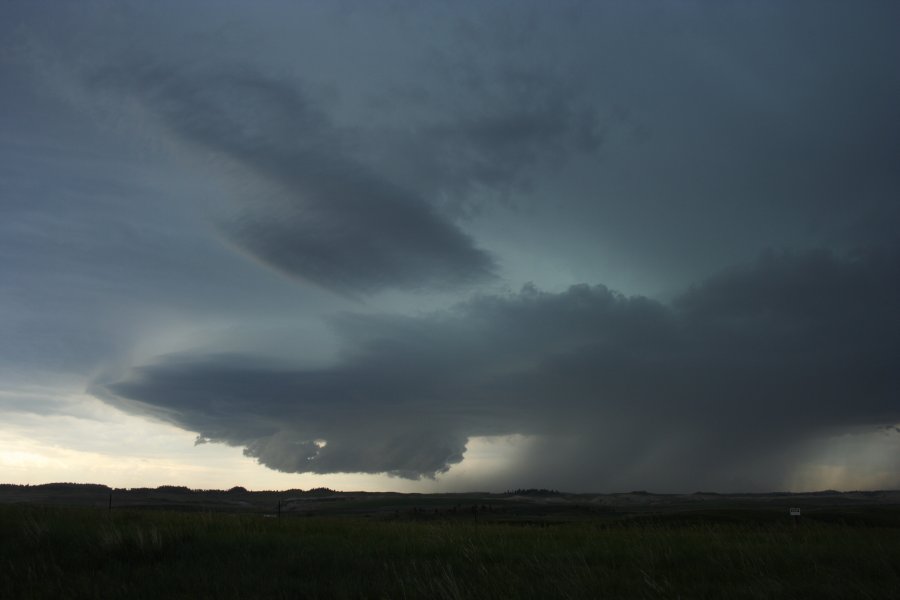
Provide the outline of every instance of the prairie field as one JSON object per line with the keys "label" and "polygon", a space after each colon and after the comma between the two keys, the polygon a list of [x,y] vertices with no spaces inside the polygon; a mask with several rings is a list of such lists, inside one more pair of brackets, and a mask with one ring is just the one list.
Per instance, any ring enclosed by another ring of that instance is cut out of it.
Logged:
{"label": "prairie field", "polygon": [[896,598],[900,587],[900,531],[895,510],[874,509],[857,513],[853,520],[823,517],[797,526],[726,509],[663,517],[589,518],[556,522],[499,522],[444,518],[298,516],[279,518],[221,512],[135,509],[8,504],[0,506],[0,598],[706,598]]}

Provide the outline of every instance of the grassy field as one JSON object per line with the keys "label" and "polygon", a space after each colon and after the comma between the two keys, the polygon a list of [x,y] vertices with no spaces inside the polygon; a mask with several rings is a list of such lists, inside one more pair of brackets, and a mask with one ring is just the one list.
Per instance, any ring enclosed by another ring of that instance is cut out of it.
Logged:
{"label": "grassy field", "polygon": [[594,520],[540,526],[469,521],[306,517],[276,519],[246,514],[126,510],[0,505],[0,598],[647,598],[897,598],[900,593],[900,529],[890,522],[897,517],[893,512],[848,524],[838,519],[806,522],[799,527],[744,518],[720,511],[717,517],[694,513],[689,518]]}

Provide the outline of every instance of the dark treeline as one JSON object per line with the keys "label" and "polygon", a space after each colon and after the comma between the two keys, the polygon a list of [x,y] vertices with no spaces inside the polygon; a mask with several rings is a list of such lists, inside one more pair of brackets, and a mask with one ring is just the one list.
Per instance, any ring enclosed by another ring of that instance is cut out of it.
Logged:
{"label": "dark treeline", "polygon": [[155,487],[114,488],[103,484],[63,482],[40,484],[24,484],[0,483],[0,490],[23,490],[46,491],[75,492],[112,492],[117,491],[140,492],[162,492],[180,494],[203,493],[223,493],[234,494],[245,493],[252,494],[256,493],[267,494],[275,493],[284,494],[309,495],[322,495],[339,493],[332,489],[324,487],[313,488],[306,490],[295,488],[284,490],[267,490],[251,491],[241,486],[235,486],[227,490],[191,488],[177,485],[162,485]]}
{"label": "dark treeline", "polygon": [[514,490],[508,490],[504,493],[507,495],[530,496],[555,496],[563,494],[559,490],[542,488],[529,488],[525,489],[521,488]]}
{"label": "dark treeline", "polygon": [[23,489],[54,491],[73,491],[77,490],[84,491],[110,491],[113,489],[103,484],[91,484],[79,483],[60,482],[56,483],[36,484],[35,485],[25,484],[20,484],[0,483],[0,489],[8,490]]}

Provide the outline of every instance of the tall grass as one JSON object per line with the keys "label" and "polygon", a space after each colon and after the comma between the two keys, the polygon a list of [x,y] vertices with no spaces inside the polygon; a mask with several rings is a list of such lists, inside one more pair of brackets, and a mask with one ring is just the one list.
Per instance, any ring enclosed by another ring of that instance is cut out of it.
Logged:
{"label": "tall grass", "polygon": [[0,506],[0,598],[571,598],[897,598],[900,594],[900,529],[807,523],[800,527],[740,524],[569,523],[547,527],[451,521],[419,522],[315,518],[267,519],[251,515],[128,511]]}

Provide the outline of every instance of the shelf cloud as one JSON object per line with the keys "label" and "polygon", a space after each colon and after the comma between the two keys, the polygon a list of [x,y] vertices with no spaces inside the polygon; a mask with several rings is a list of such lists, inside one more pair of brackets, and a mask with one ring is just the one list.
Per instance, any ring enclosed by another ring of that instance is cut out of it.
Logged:
{"label": "shelf cloud", "polygon": [[[346,315],[334,322],[344,346],[337,363],[326,368],[303,369],[258,357],[235,355],[173,355],[134,369],[119,381],[98,383],[96,391],[127,410],[151,414],[198,433],[205,440],[245,447],[243,451],[271,468],[293,472],[381,472],[408,478],[433,477],[461,461],[469,437],[520,434],[540,437],[546,454],[535,468],[567,472],[568,482],[616,480],[651,459],[656,477],[707,485],[728,483],[728,473],[771,467],[770,461],[790,448],[848,426],[878,428],[900,421],[895,395],[900,379],[896,361],[900,334],[894,308],[900,304],[900,256],[885,253],[845,258],[823,251],[803,254],[768,253],[753,263],[728,270],[693,287],[667,304],[637,296],[627,297],[600,286],[576,285],[561,293],[547,293],[530,286],[515,294],[482,296],[448,310],[424,316]],[[564,439],[569,451],[551,448]]]}

